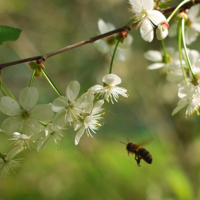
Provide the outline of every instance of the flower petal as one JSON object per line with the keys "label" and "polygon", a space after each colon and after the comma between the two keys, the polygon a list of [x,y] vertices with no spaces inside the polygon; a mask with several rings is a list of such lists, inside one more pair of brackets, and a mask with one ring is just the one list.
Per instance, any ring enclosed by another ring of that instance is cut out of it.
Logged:
{"label": "flower petal", "polygon": [[98,24],[98,28],[101,34],[103,34],[107,32],[111,31],[115,29],[115,26],[110,23],[106,23],[101,19],[99,19]]}
{"label": "flower petal", "polygon": [[23,132],[27,135],[32,135],[38,133],[43,127],[37,120],[33,119],[30,119],[22,121],[24,122],[22,126],[22,128]]}
{"label": "flower petal", "polygon": [[39,152],[40,151],[47,146],[52,136],[53,135],[48,135],[48,136],[44,138],[44,139],[39,141],[37,147],[37,151]]}
{"label": "flower petal", "polygon": [[194,19],[198,16],[200,8],[198,3],[197,5],[192,6],[189,10],[188,13],[188,17],[192,22],[196,20]]}
{"label": "flower petal", "polygon": [[130,3],[133,9],[133,12],[141,12],[144,10],[142,9],[149,10],[153,10],[154,3],[153,0],[146,0],[148,1],[140,0],[129,0]]}
{"label": "flower petal", "polygon": [[84,125],[82,128],[80,128],[76,135],[75,140],[75,145],[78,145],[79,142],[81,137],[82,137],[83,134],[85,130],[85,129]]}
{"label": "flower petal", "polygon": [[151,50],[147,51],[144,55],[144,57],[148,60],[155,62],[161,62],[162,60],[162,56],[161,52],[154,50]]}
{"label": "flower petal", "polygon": [[194,29],[190,27],[191,28],[186,29],[185,34],[185,41],[187,45],[191,44],[193,42],[197,39],[198,35],[198,31],[197,33],[195,29],[194,31]]}
{"label": "flower petal", "polygon": [[178,103],[177,107],[173,110],[172,115],[173,116],[174,115],[189,103],[187,101],[186,99],[180,99],[178,102]]}
{"label": "flower petal", "polygon": [[132,35],[128,34],[126,38],[124,39],[123,43],[121,43],[119,44],[119,48],[127,48],[132,44],[133,40],[133,39]]}
{"label": "flower petal", "polygon": [[53,120],[53,124],[52,125],[54,130],[57,126],[57,128],[61,127],[60,128],[64,126],[65,124],[66,126],[66,122],[65,118],[66,114],[66,110],[62,110],[58,112],[55,116]]}
{"label": "flower petal", "polygon": [[107,74],[109,75],[105,75],[102,79],[102,82],[105,83],[110,86],[114,86],[120,84],[121,82],[121,80],[117,75],[113,74]]}
{"label": "flower petal", "polygon": [[165,65],[164,63],[156,63],[149,65],[147,68],[147,69],[152,70],[159,69],[166,66]]}
{"label": "flower petal", "polygon": [[61,96],[57,98],[53,101],[52,108],[52,109],[54,112],[58,112],[68,106],[68,101],[67,97]]}
{"label": "flower petal", "polygon": [[39,98],[39,94],[37,89],[34,87],[27,87],[23,89],[20,93],[19,100],[19,104],[26,110],[31,110],[36,104]]}
{"label": "flower petal", "polygon": [[97,101],[94,105],[91,115],[93,115],[99,112],[101,108],[101,107],[104,103],[104,100],[101,100]]}
{"label": "flower petal", "polygon": [[150,42],[153,40],[154,36],[153,30],[153,26],[151,22],[150,23],[149,19],[144,19],[142,23],[141,22],[140,31],[141,35],[144,40]]}
{"label": "flower petal", "polygon": [[10,97],[6,96],[1,98],[0,107],[0,111],[9,116],[16,116],[20,114],[20,107],[17,101]]}
{"label": "flower petal", "polygon": [[166,20],[166,18],[160,11],[154,10],[152,11],[148,11],[147,14],[148,12],[148,16],[152,23],[157,26],[163,22],[167,21]]}
{"label": "flower petal", "polygon": [[71,81],[68,86],[66,90],[66,95],[70,102],[74,102],[78,95],[80,90],[80,85],[78,81]]}
{"label": "flower petal", "polygon": [[20,118],[16,117],[10,117],[5,120],[3,122],[1,128],[3,132],[4,130],[6,134],[9,135],[13,134],[15,132],[19,131],[21,128],[23,124],[23,122]]}
{"label": "flower petal", "polygon": [[97,49],[97,50],[103,54],[104,54],[108,53],[110,48],[108,44],[107,44],[105,40],[99,40],[95,42],[94,41],[94,45]]}
{"label": "flower petal", "polygon": [[[125,56],[122,51],[121,51],[118,49],[117,48],[115,55],[115,60],[119,62],[125,62]],[[111,56],[112,57],[114,50],[114,48],[111,48],[110,52]]]}
{"label": "flower petal", "polygon": [[21,147],[16,147],[14,148],[9,152],[5,158],[6,161],[10,161],[19,153],[25,149]]}
{"label": "flower petal", "polygon": [[75,121],[74,124],[74,131],[77,131],[82,125],[83,127],[83,123],[79,121]]}
{"label": "flower petal", "polygon": [[36,105],[31,112],[31,116],[32,118],[40,121],[44,121],[49,120],[54,116],[54,112],[52,110],[52,105],[50,104],[43,104],[41,105]]}

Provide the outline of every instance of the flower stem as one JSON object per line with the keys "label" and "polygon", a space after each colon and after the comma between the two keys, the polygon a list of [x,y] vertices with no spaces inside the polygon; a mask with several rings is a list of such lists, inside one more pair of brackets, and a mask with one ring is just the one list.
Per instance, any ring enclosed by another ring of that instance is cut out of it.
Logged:
{"label": "flower stem", "polygon": [[46,79],[54,90],[59,96],[63,96],[62,95],[60,92],[56,87],[52,81],[47,74],[45,70],[41,68],[43,74]]}
{"label": "flower stem", "polygon": [[182,63],[182,49],[181,45],[182,33],[182,19],[180,19],[178,25],[178,42],[179,56],[181,67],[183,75],[186,85],[187,87],[188,85],[186,74]]}
{"label": "flower stem", "polygon": [[185,21],[182,17],[181,21],[182,31],[182,40],[185,53],[186,57],[186,60],[188,65],[193,77],[195,77],[194,74],[191,64],[188,54],[186,45],[185,40],[184,28],[185,26]]}
{"label": "flower stem", "polygon": [[182,1],[171,14],[167,19],[167,21],[168,23],[175,14],[181,6],[191,1],[189,0],[184,0],[186,1]]}
{"label": "flower stem", "polygon": [[165,63],[167,63],[167,59],[166,61],[167,57],[167,53],[165,45],[164,40],[161,40],[161,43],[164,55],[164,59]]}
{"label": "flower stem", "polygon": [[46,127],[47,125],[47,124],[41,121],[37,121],[43,126]]}
{"label": "flower stem", "polygon": [[14,99],[15,99],[15,98],[5,85],[2,81],[1,83],[10,96]]}
{"label": "flower stem", "polygon": [[33,82],[36,70],[37,69],[34,69],[30,80],[29,87],[31,87]]}
{"label": "flower stem", "polygon": [[0,86],[0,90],[1,90],[4,96],[7,96],[4,91],[2,87],[3,86]]}
{"label": "flower stem", "polygon": [[114,59],[118,45],[119,45],[120,39],[119,39],[116,44],[112,57],[110,67],[109,74],[113,73],[112,72],[112,70]]}

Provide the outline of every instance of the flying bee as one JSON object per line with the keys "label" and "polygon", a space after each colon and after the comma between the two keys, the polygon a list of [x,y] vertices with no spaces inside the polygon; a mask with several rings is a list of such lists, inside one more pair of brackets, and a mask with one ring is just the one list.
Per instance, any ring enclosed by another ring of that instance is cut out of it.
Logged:
{"label": "flying bee", "polygon": [[122,142],[120,142],[126,145],[126,149],[128,153],[129,156],[129,153],[134,154],[135,154],[135,160],[137,161],[137,165],[140,166],[140,160],[142,159],[146,161],[147,163],[151,164],[152,162],[152,156],[146,149],[141,147],[143,145],[151,141],[152,139],[149,140],[139,144],[135,144],[131,142],[127,141],[129,142],[127,144]]}

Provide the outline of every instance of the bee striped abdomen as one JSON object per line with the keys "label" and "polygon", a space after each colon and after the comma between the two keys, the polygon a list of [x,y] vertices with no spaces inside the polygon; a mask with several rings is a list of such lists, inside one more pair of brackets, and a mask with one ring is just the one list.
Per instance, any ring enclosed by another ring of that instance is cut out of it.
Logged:
{"label": "bee striped abdomen", "polygon": [[151,164],[152,162],[152,155],[148,152],[150,151],[145,150],[147,149],[141,148],[139,150],[138,148],[138,153],[147,163]]}

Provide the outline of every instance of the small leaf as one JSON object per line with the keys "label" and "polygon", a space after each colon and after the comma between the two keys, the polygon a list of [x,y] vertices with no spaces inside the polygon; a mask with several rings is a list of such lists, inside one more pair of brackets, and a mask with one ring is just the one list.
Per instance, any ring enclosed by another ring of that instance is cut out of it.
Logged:
{"label": "small leaf", "polygon": [[3,42],[10,41],[16,41],[19,37],[21,33],[22,30],[15,28],[7,26],[0,25],[0,45],[4,44],[3,43]]}

